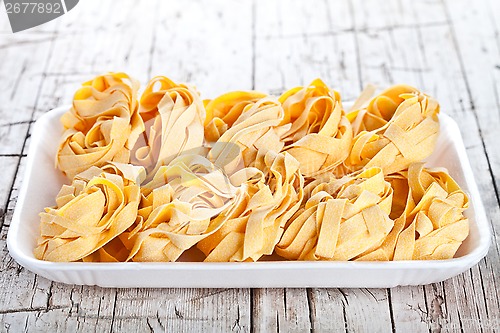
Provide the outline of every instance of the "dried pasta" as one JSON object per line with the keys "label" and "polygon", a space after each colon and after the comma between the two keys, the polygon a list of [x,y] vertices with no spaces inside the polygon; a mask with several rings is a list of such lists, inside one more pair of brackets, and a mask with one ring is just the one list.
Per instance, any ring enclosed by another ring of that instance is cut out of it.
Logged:
{"label": "dried pasta", "polygon": [[211,236],[198,243],[198,248],[207,255],[205,261],[256,261],[264,255],[268,255],[272,253],[282,234],[285,223],[298,209],[303,197],[303,178],[299,171],[299,162],[286,152],[277,154],[271,150],[266,153],[259,153],[255,165],[258,170],[263,170],[262,177],[252,179],[244,184],[247,189],[243,198],[235,202],[231,209],[222,213],[220,218],[227,219],[226,223],[215,233]]}
{"label": "dried pasta", "polygon": [[56,204],[40,214],[40,236],[33,254],[38,259],[52,261],[113,262],[170,262],[179,260],[184,253],[195,247],[205,255],[205,262],[253,262],[274,254],[286,260],[341,261],[439,260],[453,258],[470,231],[465,212],[469,204],[467,195],[444,168],[426,168],[423,160],[433,153],[439,133],[439,105],[435,99],[407,85],[393,86],[372,98],[374,87],[370,86],[362,93],[349,112],[344,111],[340,94],[318,78],[306,86],[290,89],[277,98],[257,91],[236,91],[225,93],[211,100],[203,100],[195,88],[185,84],[178,84],[163,76],[153,77],[139,97],[139,82],[124,73],[107,73],[87,82],[75,93],[72,108],[60,118],[65,130],[56,156],[56,166],[70,179],[70,185],[63,185],[55,199]]}
{"label": "dried pasta", "polygon": [[297,87],[286,92],[279,99],[283,106],[285,116],[281,125],[291,124],[291,128],[281,136],[286,145],[286,150],[299,161],[301,172],[306,176],[310,176],[333,169],[342,163],[348,156],[353,134],[351,125],[345,115],[340,99],[339,93],[330,89],[319,78],[306,87]]}
{"label": "dried pasta", "polygon": [[85,82],[75,94],[72,108],[60,118],[65,130],[56,157],[56,166],[71,179],[77,174],[93,166],[99,167],[111,161],[129,163],[130,150],[134,145],[138,137],[144,130],[143,122],[137,112],[137,93],[140,83],[123,73],[109,73],[95,78],[91,81]]}
{"label": "dried pasta", "polygon": [[167,166],[161,166],[152,181],[145,185],[142,190],[142,199],[138,215],[138,222],[132,231],[125,233],[123,241],[132,249],[127,259],[137,261],[175,261],[185,251],[201,240],[216,232],[225,222],[224,218],[214,218],[228,207],[242,195],[241,190],[233,185],[221,170],[204,157],[197,155],[181,155],[175,159]]}
{"label": "dried pasta", "polygon": [[178,85],[166,77],[160,76],[152,79],[142,94],[139,113],[145,124],[145,131],[133,151],[132,160],[133,164],[144,166],[149,174],[154,175],[162,165],[166,165],[185,151],[192,153],[203,146],[203,125],[206,115],[203,103],[198,93],[192,88],[186,85]]}
{"label": "dried pasta", "polygon": [[389,259],[396,260],[413,260],[448,259],[452,258],[469,233],[469,226],[468,219],[462,214],[469,204],[467,196],[444,169],[425,169],[423,163],[414,163],[405,171],[392,175],[387,178],[393,185],[396,194],[407,198],[405,207],[400,217],[396,218],[392,237],[396,240],[384,249]]}
{"label": "dried pasta", "polygon": [[439,131],[439,124],[437,116],[439,112],[439,104],[433,99],[412,87],[404,85],[397,85],[388,89],[372,99],[367,107],[348,114],[348,118],[351,122],[354,135],[352,147],[349,155],[344,164],[348,171],[355,171],[362,167],[367,168],[375,166],[381,167],[386,175],[406,169],[411,163],[423,160],[433,152]]}
{"label": "dried pasta", "polygon": [[393,227],[394,223],[389,217],[392,204],[393,191],[389,183],[384,180],[381,168],[370,168],[352,175],[326,182],[313,182],[307,185],[305,191],[310,192],[304,206],[289,220],[285,228],[285,233],[276,247],[277,254],[287,259],[302,260],[350,260],[369,252],[380,246]]}
{"label": "dried pasta", "polygon": [[34,251],[35,258],[51,261],[75,261],[80,260],[90,255],[121,234],[135,222],[137,216],[140,199],[140,189],[138,183],[143,180],[145,175],[143,168],[124,164],[115,163],[101,168],[92,167],[74,177],[71,185],[63,185],[56,198],[57,206],[47,208],[41,215],[41,236]]}

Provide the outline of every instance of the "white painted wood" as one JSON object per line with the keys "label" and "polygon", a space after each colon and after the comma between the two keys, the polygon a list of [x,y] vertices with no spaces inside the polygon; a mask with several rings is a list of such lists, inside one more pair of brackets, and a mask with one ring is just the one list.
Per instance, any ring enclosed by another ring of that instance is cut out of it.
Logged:
{"label": "white painted wood", "polygon": [[209,3],[201,1],[178,2],[168,2],[160,1],[159,14],[153,17],[156,29],[153,33],[154,45],[151,62],[150,76],[165,75],[177,82],[186,82],[195,85],[201,93],[203,98],[214,98],[223,93],[233,90],[252,90],[252,77],[253,63],[252,40],[253,32],[252,5],[251,1],[227,1],[216,0]]}
{"label": "white painted wood", "polygon": [[256,6],[256,37],[266,39],[273,39],[291,37],[316,35],[321,36],[328,35],[352,29],[352,22],[350,12],[350,7],[348,1],[323,1],[319,0],[309,1],[299,1],[301,0],[287,1],[273,0],[260,3]]}
{"label": "white painted wood", "polygon": [[[472,331],[493,332],[499,330],[500,224],[499,192],[500,148],[496,142],[500,119],[500,56],[500,6],[498,1],[413,1],[409,0],[263,1],[163,1],[103,0],[98,2],[81,1],[76,8],[57,20],[23,33],[12,35],[4,21],[3,4],[0,13],[0,159],[2,174],[0,181],[0,250],[0,330],[37,332],[170,331],[305,331],[438,332]],[[128,72],[145,83],[151,76],[159,74],[196,84],[205,97],[212,97],[227,90],[256,89],[276,93],[319,77],[341,92],[344,100],[354,99],[365,83],[375,83],[383,87],[395,83],[408,83],[420,87],[440,100],[443,112],[450,113],[459,124],[495,235],[494,242],[487,257],[468,272],[442,283],[424,286],[383,289],[123,289],[71,286],[51,282],[19,267],[8,255],[5,240],[22,178],[31,122],[50,109],[69,102],[80,83],[98,73],[111,70]]]}
{"label": "white painted wood", "polygon": [[286,288],[282,289],[253,289],[253,305],[252,310],[253,326],[254,332],[293,332],[306,331],[312,328],[310,313],[311,312],[309,298],[307,289],[295,289]]}

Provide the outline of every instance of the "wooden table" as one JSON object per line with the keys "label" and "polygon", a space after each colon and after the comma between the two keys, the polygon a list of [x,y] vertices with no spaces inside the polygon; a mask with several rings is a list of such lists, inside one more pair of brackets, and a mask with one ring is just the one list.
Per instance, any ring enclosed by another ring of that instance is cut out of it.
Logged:
{"label": "wooden table", "polygon": [[[21,33],[11,34],[4,8],[0,9],[0,214],[1,218],[0,327],[2,331],[151,331],[288,331],[413,332],[442,331],[487,332],[500,331],[499,303],[500,281],[500,210],[499,206],[500,168],[500,2],[496,0],[482,1],[455,0],[301,1],[186,1],[82,0],[75,9],[55,21]],[[105,71],[125,71],[145,82],[154,75],[163,74],[177,81],[195,83],[204,96],[212,97],[230,89],[255,89],[276,93],[319,77],[341,92],[344,100],[353,100],[368,82],[384,87],[394,83],[407,83],[421,88],[439,100],[443,111],[451,115],[459,124],[494,233],[493,244],[486,258],[470,270],[452,279],[433,285],[380,289],[108,289],[55,283],[35,275],[17,265],[9,255],[5,242],[23,173],[32,124],[44,112],[69,102],[80,83]]]}

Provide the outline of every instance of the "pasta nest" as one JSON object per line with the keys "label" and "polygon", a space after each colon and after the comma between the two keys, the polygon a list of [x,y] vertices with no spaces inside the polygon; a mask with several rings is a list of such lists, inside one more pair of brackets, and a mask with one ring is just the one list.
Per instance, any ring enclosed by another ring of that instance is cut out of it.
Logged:
{"label": "pasta nest", "polygon": [[388,89],[372,99],[366,108],[362,108],[347,115],[352,124],[354,137],[350,153],[343,166],[349,173],[362,168],[381,167],[385,175],[406,169],[411,163],[420,161],[428,157],[433,152],[439,132],[439,123],[438,118],[439,104],[433,99],[412,87],[404,85],[397,85]]}
{"label": "pasta nest", "polygon": [[56,198],[57,206],[45,208],[45,212],[41,213],[41,234],[34,252],[36,258],[45,260],[62,262],[83,260],[84,261],[113,261],[113,254],[109,254],[104,247],[112,240],[133,225],[137,217],[140,200],[140,188],[138,184],[145,178],[144,168],[118,163],[113,163],[100,168],[93,166],[74,177],[71,185],[63,185]]}
{"label": "pasta nest", "polygon": [[395,224],[389,217],[392,204],[393,191],[389,182],[385,181],[382,170],[378,168],[370,168],[339,179],[317,179],[306,186],[304,204],[290,219],[286,224],[283,236],[276,247],[276,253],[286,259],[301,260],[350,260],[358,258],[380,246]]}
{"label": "pasta nest", "polygon": [[56,156],[56,166],[71,179],[77,174],[93,166],[99,167],[111,161],[129,163],[130,157],[130,150],[134,145],[138,137],[144,130],[144,124],[137,111],[137,91],[139,87],[139,82],[123,73],[109,73],[95,78],[83,84],[81,88],[75,93],[72,108],[62,116],[61,121],[65,129]]}

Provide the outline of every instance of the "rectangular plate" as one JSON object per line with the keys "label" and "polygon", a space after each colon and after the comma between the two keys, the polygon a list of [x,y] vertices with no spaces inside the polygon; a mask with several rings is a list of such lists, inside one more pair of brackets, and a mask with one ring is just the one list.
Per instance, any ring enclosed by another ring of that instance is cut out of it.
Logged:
{"label": "rectangular plate", "polygon": [[193,262],[200,254],[191,249],[180,258],[185,262],[161,263],[57,263],[34,259],[33,252],[39,232],[39,214],[45,207],[54,205],[54,199],[62,184],[68,181],[54,166],[56,152],[63,128],[58,118],[70,107],[66,106],[51,111],[41,117],[34,125],[24,178],[8,234],[7,242],[10,255],[21,265],[33,272],[52,280],[69,284],[94,285],[105,287],[313,287],[391,287],[401,285],[418,285],[438,282],[452,277],[470,268],[486,255],[490,244],[491,231],[457,124],[448,115],[440,114],[441,131],[435,151],[428,161],[428,166],[444,166],[470,197],[470,207],[465,213],[470,222],[470,233],[453,259],[434,261],[354,262],[337,262],[275,261],[270,260],[251,263],[213,263]]}

